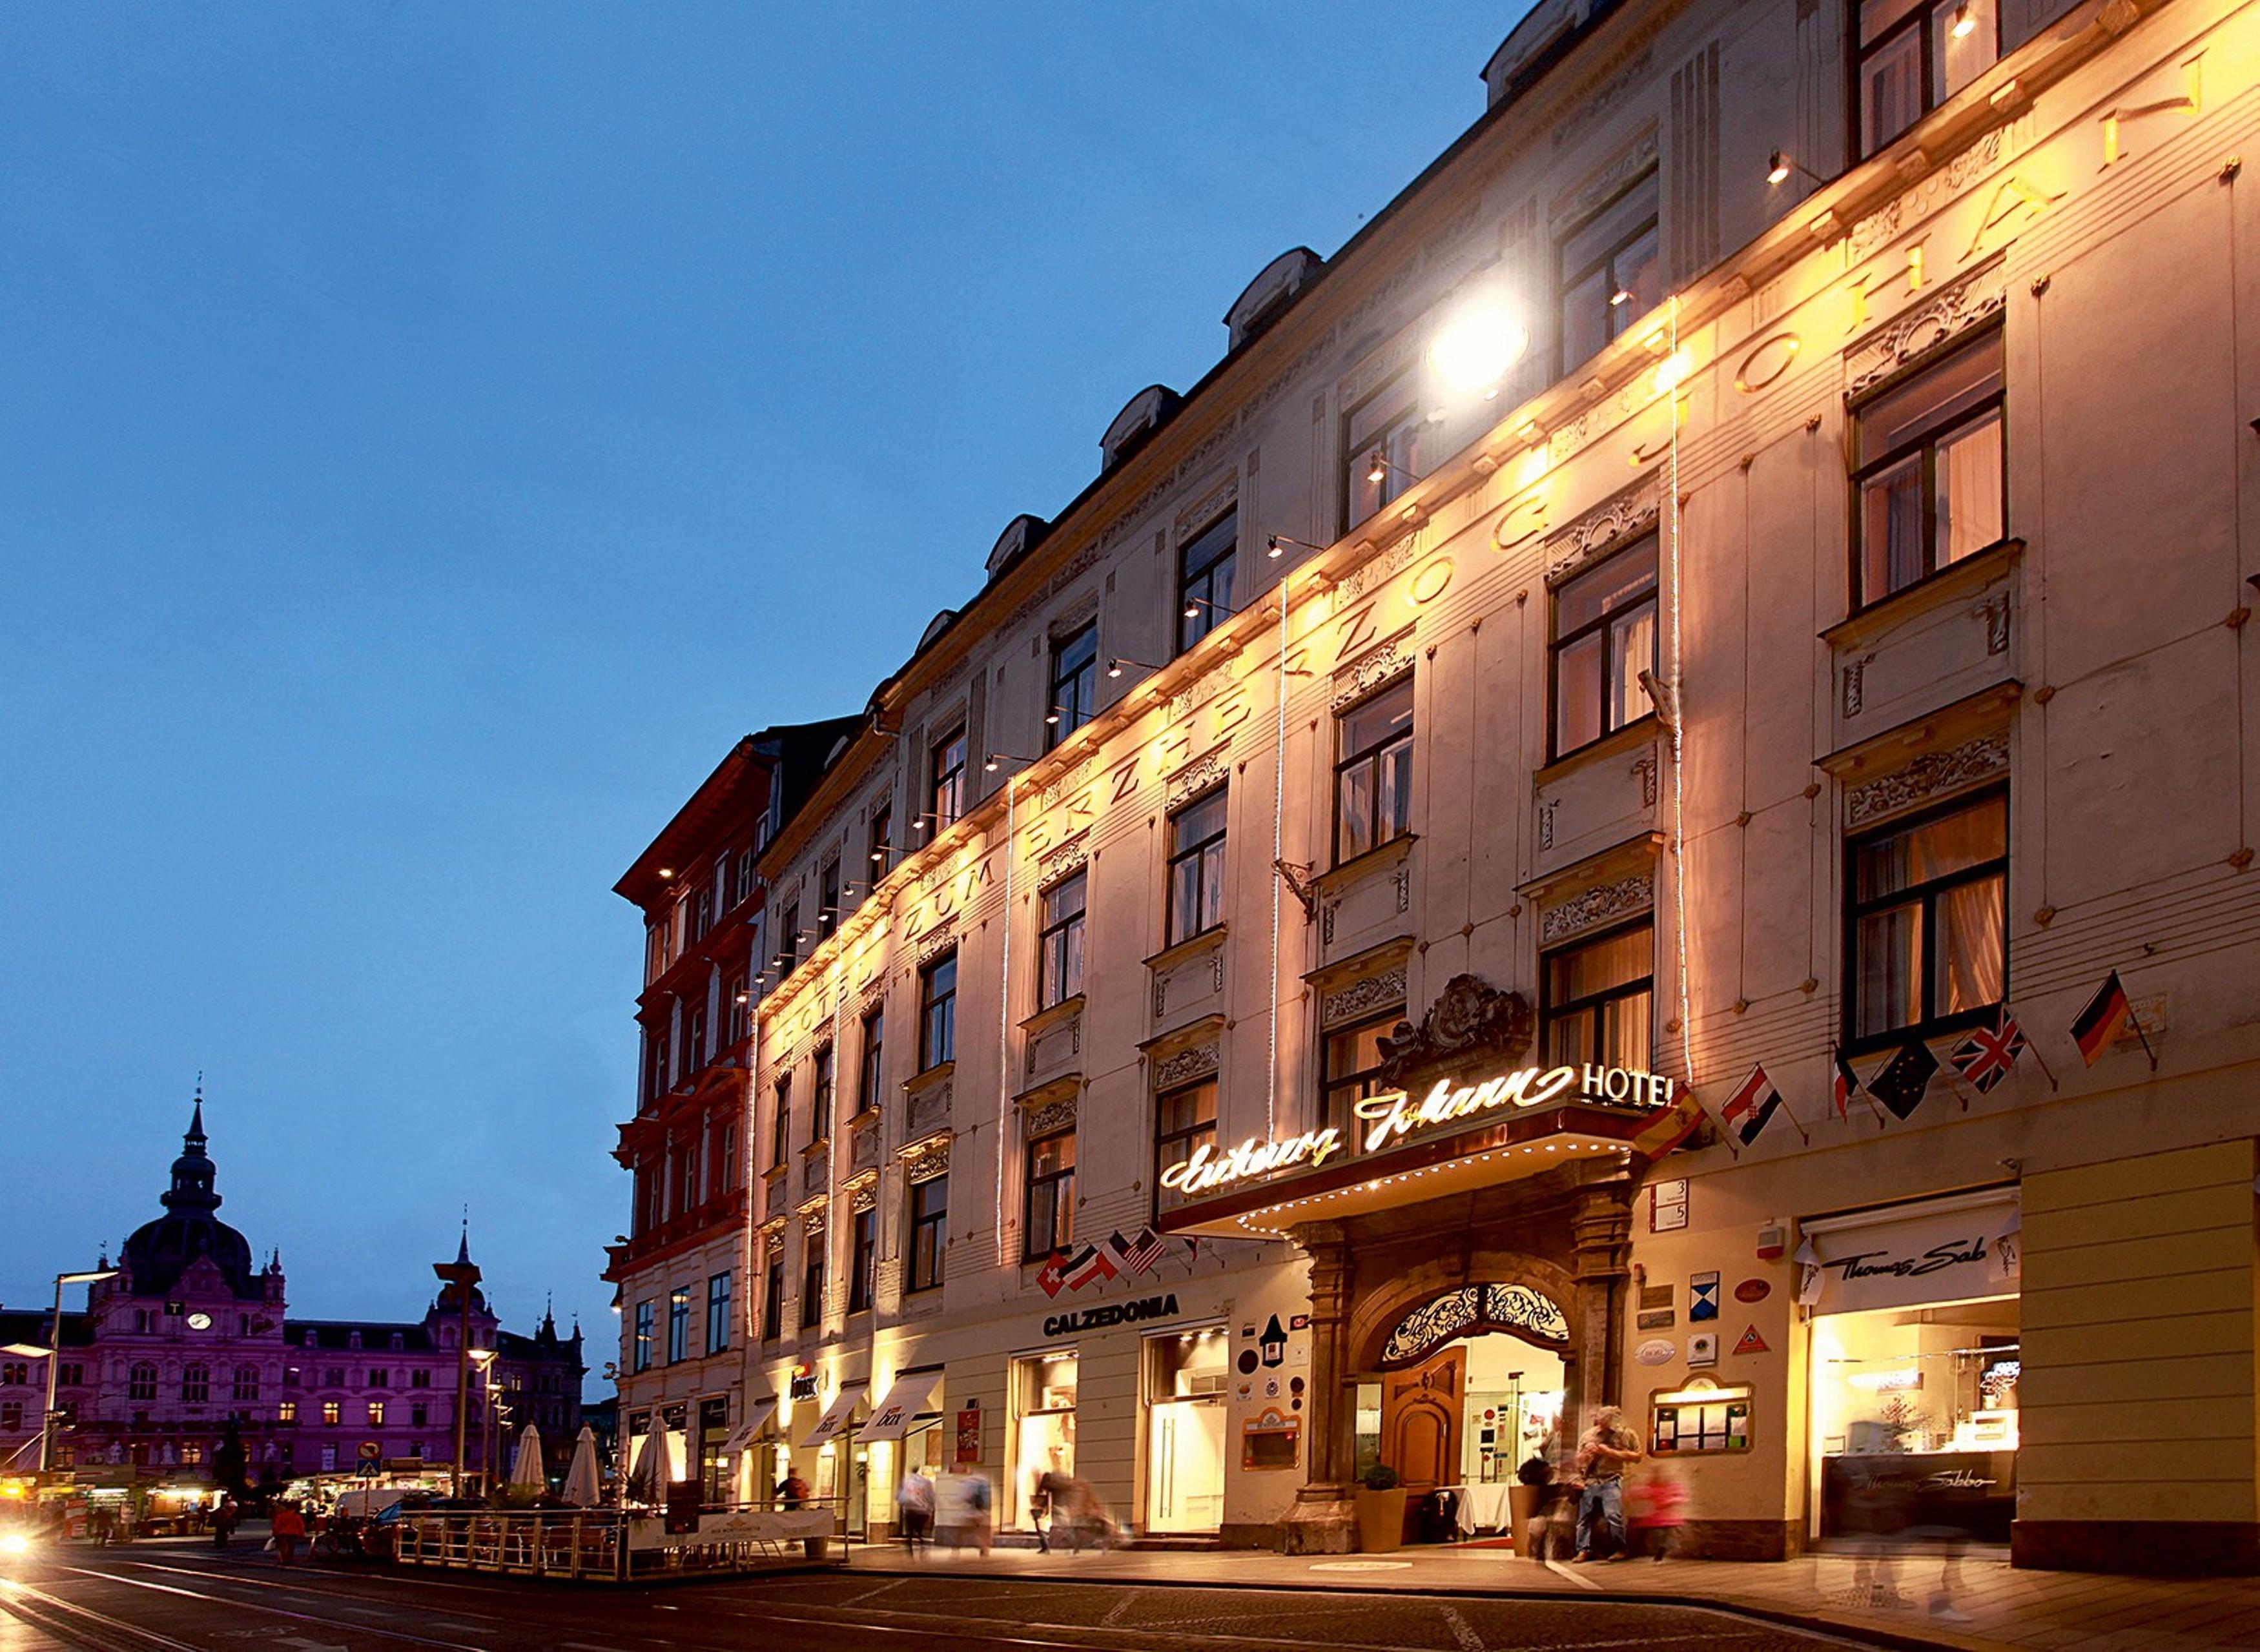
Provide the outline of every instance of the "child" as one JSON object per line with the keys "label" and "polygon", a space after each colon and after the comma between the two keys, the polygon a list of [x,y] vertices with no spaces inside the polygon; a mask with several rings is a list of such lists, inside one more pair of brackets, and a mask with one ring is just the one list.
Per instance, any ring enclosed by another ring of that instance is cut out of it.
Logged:
{"label": "child", "polygon": [[1628,1487],[1626,1495],[1628,1541],[1624,1557],[1645,1552],[1652,1562],[1662,1562],[1672,1550],[1685,1518],[1686,1488],[1674,1477],[1667,1462],[1654,1460],[1647,1475]]}

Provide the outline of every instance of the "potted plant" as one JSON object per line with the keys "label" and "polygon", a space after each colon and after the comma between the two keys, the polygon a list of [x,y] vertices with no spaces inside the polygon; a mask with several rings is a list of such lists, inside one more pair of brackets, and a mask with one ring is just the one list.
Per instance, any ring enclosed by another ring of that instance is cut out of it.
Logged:
{"label": "potted plant", "polygon": [[1394,1553],[1402,1546],[1406,1497],[1398,1472],[1384,1463],[1373,1463],[1362,1472],[1355,1498],[1355,1517],[1362,1551],[1368,1553]]}

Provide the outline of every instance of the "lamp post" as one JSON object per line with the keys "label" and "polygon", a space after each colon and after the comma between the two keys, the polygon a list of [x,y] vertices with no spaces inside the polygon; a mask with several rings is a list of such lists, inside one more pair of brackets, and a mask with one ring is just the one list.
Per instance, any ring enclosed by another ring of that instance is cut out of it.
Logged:
{"label": "lamp post", "polygon": [[56,1277],[49,1350],[46,1362],[46,1404],[43,1417],[39,1468],[42,1477],[50,1470],[57,1407],[63,1291],[68,1285],[94,1283],[117,1277],[118,1269],[109,1269],[58,1274]]}
{"label": "lamp post", "polygon": [[497,1355],[494,1349],[472,1350],[468,1358],[479,1367],[483,1415],[482,1434],[482,1471],[484,1477],[483,1491],[490,1497],[494,1489],[493,1473],[497,1402],[494,1386],[493,1364]]}
{"label": "lamp post", "polygon": [[450,1499],[461,1498],[466,1436],[471,1332],[471,1304],[474,1288],[482,1277],[481,1271],[468,1258],[467,1232],[455,1262],[433,1264],[435,1276],[456,1290],[460,1313],[454,1458],[451,1472]]}

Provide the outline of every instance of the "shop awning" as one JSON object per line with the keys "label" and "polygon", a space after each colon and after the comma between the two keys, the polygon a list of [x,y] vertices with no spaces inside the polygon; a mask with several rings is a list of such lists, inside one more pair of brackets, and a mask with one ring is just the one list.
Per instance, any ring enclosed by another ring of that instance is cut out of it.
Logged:
{"label": "shop awning", "polygon": [[902,1439],[913,1419],[925,1406],[943,1376],[940,1368],[905,1372],[898,1377],[859,1435],[864,1441]]}
{"label": "shop awning", "polygon": [[828,1443],[846,1428],[855,1405],[864,1397],[864,1384],[858,1383],[843,1386],[799,1445],[804,1449],[818,1448]]}
{"label": "shop awning", "polygon": [[740,1425],[726,1437],[720,1449],[725,1453],[738,1453],[749,1448],[779,1408],[776,1398],[766,1396],[756,1399]]}

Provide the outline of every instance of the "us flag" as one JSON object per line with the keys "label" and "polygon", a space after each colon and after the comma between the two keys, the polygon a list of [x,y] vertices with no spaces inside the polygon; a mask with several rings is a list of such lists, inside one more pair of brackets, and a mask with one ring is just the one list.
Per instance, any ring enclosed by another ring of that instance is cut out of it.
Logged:
{"label": "us flag", "polygon": [[2006,1005],[2000,1009],[1995,1027],[1976,1029],[1949,1053],[1949,1059],[1956,1070],[1981,1096],[1985,1094],[2008,1076],[2028,1043],[2017,1022]]}
{"label": "us flag", "polygon": [[1148,1225],[1134,1239],[1126,1240],[1119,1231],[1111,1235],[1108,1245],[1126,1272],[1134,1277],[1150,1272],[1168,1253],[1168,1241],[1156,1234]]}

